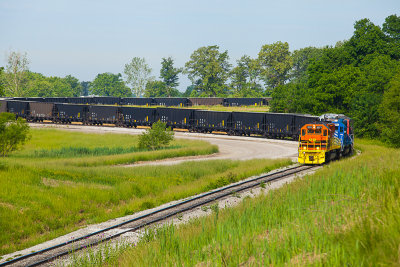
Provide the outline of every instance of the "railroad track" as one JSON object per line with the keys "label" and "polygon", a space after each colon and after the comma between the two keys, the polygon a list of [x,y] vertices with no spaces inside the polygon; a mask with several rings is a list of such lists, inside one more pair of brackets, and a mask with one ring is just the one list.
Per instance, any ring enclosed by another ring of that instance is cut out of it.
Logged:
{"label": "railroad track", "polygon": [[109,240],[114,239],[126,233],[136,231],[148,225],[154,224],[163,220],[207,204],[216,200],[226,197],[235,193],[247,190],[261,185],[261,184],[283,179],[289,176],[300,173],[307,170],[318,168],[318,166],[306,166],[302,165],[289,168],[229,185],[182,201],[177,203],[148,213],[143,215],[112,226],[89,234],[45,249],[21,256],[5,262],[0,263],[0,267],[7,266],[37,266],[45,264],[70,253],[78,251],[88,247],[92,247]]}

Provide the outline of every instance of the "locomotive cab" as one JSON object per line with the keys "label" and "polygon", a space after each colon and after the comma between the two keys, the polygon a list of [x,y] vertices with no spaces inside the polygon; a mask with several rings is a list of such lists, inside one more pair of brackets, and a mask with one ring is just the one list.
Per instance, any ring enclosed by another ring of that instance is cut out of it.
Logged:
{"label": "locomotive cab", "polygon": [[[331,160],[331,154],[335,154],[338,149],[340,150],[340,143],[337,138],[334,137],[335,133],[335,125],[332,123],[322,123],[305,124],[301,129],[301,133],[299,138],[298,157],[298,162],[304,164],[321,164]],[[333,150],[335,153],[332,153]]]}

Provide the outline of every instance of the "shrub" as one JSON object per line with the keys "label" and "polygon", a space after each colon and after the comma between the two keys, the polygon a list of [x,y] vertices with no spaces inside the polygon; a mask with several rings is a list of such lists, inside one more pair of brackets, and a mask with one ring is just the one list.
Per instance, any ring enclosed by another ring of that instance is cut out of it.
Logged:
{"label": "shrub", "polygon": [[4,157],[11,152],[16,150],[22,145],[30,138],[29,131],[29,126],[25,120],[21,118],[16,118],[14,114],[8,113],[0,113],[0,154]]}
{"label": "shrub", "polygon": [[151,129],[147,129],[145,133],[142,134],[139,138],[139,142],[138,147],[141,149],[145,149],[154,150],[158,149],[162,147],[168,146],[170,142],[174,139],[174,132],[169,129],[166,128],[166,124],[160,121],[157,122],[153,124]]}

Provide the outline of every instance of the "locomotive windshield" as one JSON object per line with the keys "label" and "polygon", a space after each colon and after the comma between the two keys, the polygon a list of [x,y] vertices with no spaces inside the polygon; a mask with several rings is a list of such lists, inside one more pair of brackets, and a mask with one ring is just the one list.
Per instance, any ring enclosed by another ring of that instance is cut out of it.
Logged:
{"label": "locomotive windshield", "polygon": [[308,129],[307,132],[309,134],[319,134],[320,135],[322,131],[321,129],[314,129],[316,130],[312,129]]}

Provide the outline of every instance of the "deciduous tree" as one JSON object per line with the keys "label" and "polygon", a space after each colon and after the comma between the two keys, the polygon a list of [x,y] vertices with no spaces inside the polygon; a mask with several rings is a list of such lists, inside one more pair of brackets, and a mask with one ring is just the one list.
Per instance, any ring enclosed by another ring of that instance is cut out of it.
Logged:
{"label": "deciduous tree", "polygon": [[259,82],[260,74],[261,70],[257,59],[252,59],[246,55],[237,60],[237,66],[232,69],[230,73],[231,85],[233,95],[237,97],[261,97],[263,93],[263,89]]}
{"label": "deciduous tree", "polygon": [[64,79],[68,84],[70,84],[71,89],[71,93],[73,97],[77,97],[83,95],[83,89],[82,85],[79,80],[71,75],[67,75]]}
{"label": "deciduous tree", "polygon": [[88,96],[89,94],[89,90],[91,82],[87,81],[82,81],[81,84],[82,88],[82,92],[83,96]]}
{"label": "deciduous tree", "polygon": [[24,95],[28,97],[71,97],[80,95],[79,91],[81,91],[79,81],[75,78],[71,76],[68,76],[64,78],[56,77],[47,77],[39,73],[28,72],[26,78],[27,80],[24,91]]}
{"label": "deciduous tree", "polygon": [[125,65],[124,72],[126,78],[126,82],[131,86],[132,94],[137,97],[139,97],[143,95],[145,91],[146,85],[150,80],[153,80],[153,77],[151,77],[151,69],[146,62],[144,58],[134,57],[131,62]]}
{"label": "deciduous tree", "polygon": [[194,90],[201,96],[210,96],[215,97],[224,95],[227,88],[226,82],[229,76],[230,66],[228,52],[219,52],[219,46],[211,46],[201,47],[192,53],[189,61],[185,65],[185,71],[195,87]]}
{"label": "deciduous tree", "polygon": [[386,18],[384,23],[382,27],[382,30],[391,38],[395,40],[400,42],[400,17],[396,15],[391,15]]}
{"label": "deciduous tree", "polygon": [[272,90],[279,85],[283,85],[287,81],[289,77],[289,72],[292,67],[292,60],[291,55],[289,49],[289,45],[287,42],[283,43],[279,41],[272,44],[263,45],[258,55],[258,59],[260,64],[262,68],[261,75],[262,78],[265,82]]}
{"label": "deciduous tree", "polygon": [[390,49],[387,39],[384,33],[380,27],[374,24],[368,19],[365,18],[355,22],[354,27],[354,32],[352,36],[349,41],[345,43],[345,49],[348,51],[356,65],[360,64],[366,56],[372,54],[376,53],[383,54],[387,54]]}
{"label": "deciduous tree", "polygon": [[23,85],[26,81],[26,77],[28,69],[29,61],[27,57],[27,53],[22,53],[13,51],[8,54],[7,59],[6,71],[7,73],[6,77],[7,85],[5,91],[6,96],[11,96],[15,97],[24,96]]}
{"label": "deciduous tree", "polygon": [[120,73],[116,74],[108,73],[103,73],[97,75],[93,82],[91,82],[90,86],[90,90],[91,94],[102,96],[127,97],[131,96],[131,92],[129,88],[125,84]]}
{"label": "deciduous tree", "polygon": [[179,95],[179,91],[177,89],[173,88],[167,88],[165,82],[161,81],[149,81],[146,86],[146,89],[144,95],[146,97],[175,97]]}
{"label": "deciduous tree", "polygon": [[166,94],[167,97],[175,96],[177,95],[176,90],[177,92],[176,88],[179,84],[178,80],[179,80],[178,74],[179,75],[182,71],[182,70],[173,66],[174,62],[172,58],[168,57],[169,58],[163,58],[161,64],[160,77],[164,83],[165,84]]}
{"label": "deciduous tree", "polygon": [[313,47],[308,47],[300,49],[294,51],[291,56],[292,56],[293,66],[290,74],[290,78],[291,80],[295,80],[298,82],[306,82],[307,80],[307,70],[311,60],[317,60],[321,57],[323,50],[324,49]]}

